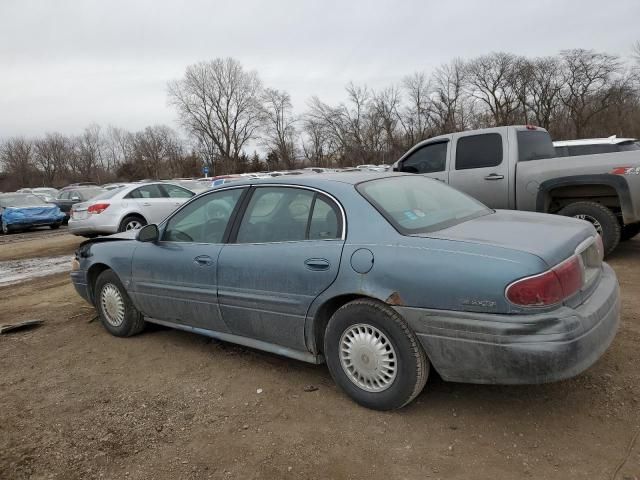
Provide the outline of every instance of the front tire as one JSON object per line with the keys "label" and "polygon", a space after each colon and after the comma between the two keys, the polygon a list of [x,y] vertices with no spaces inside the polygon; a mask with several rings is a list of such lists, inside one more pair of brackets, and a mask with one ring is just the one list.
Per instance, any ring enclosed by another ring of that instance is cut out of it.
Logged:
{"label": "front tire", "polygon": [[620,242],[621,236],[621,227],[615,214],[608,208],[596,202],[582,201],[567,205],[558,212],[561,215],[577,218],[591,222],[602,237],[604,249],[604,255],[606,256],[612,253]]}
{"label": "front tire", "polygon": [[61,225],[61,223],[58,223],[50,225],[50,229],[55,230],[59,229]]}
{"label": "front tire", "polygon": [[370,299],[360,299],[347,303],[335,312],[327,325],[324,341],[324,353],[329,370],[336,384],[355,401],[365,407],[377,410],[391,410],[400,408],[408,404],[422,391],[429,374],[429,361],[416,336],[401,316],[389,306]]}
{"label": "front tire", "polygon": [[101,322],[105,329],[115,336],[122,337],[128,337],[139,333],[144,329],[145,323],[144,319],[141,313],[135,308],[118,277],[112,270],[106,270],[98,276],[95,284],[94,293],[94,303],[98,311]]}
{"label": "front tire", "polygon": [[1,224],[2,233],[6,235],[10,234],[11,232],[10,227],[5,223],[7,222],[2,221]]}

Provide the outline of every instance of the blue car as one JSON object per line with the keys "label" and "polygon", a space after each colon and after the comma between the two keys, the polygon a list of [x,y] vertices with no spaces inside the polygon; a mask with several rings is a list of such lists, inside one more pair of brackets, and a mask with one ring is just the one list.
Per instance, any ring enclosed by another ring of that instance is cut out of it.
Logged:
{"label": "blue car", "polygon": [[326,363],[335,382],[360,405],[385,411],[405,406],[421,392],[432,368],[448,381],[499,384],[541,383],[573,377],[593,364],[609,346],[618,328],[620,310],[619,289],[614,271],[604,263],[602,243],[593,226],[582,220],[527,212],[491,210],[470,197],[438,181],[421,176],[370,172],[353,172],[237,181],[194,197],[158,225],[148,225],[139,230],[83,242],[76,253],[71,276],[77,292],[96,307],[103,326],[113,335],[125,337],[141,332],[147,321],[315,363]]}
{"label": "blue car", "polygon": [[65,216],[61,211],[58,206],[46,202],[38,196],[28,193],[10,193],[6,194],[0,194],[0,222],[3,234],[7,234],[17,230],[24,230],[40,226],[48,226],[53,229],[57,229],[61,226]]}

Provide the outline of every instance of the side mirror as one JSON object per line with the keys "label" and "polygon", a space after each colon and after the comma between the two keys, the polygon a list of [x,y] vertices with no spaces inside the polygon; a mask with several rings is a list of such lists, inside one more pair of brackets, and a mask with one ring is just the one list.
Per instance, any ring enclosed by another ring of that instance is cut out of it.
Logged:
{"label": "side mirror", "polygon": [[159,238],[159,230],[156,224],[149,224],[139,229],[136,236],[136,240],[142,242],[156,242]]}

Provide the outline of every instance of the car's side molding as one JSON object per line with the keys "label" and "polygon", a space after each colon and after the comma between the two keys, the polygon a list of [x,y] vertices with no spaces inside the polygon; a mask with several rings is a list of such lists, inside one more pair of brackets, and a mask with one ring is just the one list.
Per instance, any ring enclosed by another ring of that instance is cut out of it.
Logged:
{"label": "car's side molding", "polygon": [[315,355],[309,352],[305,352],[271,343],[258,340],[233,334],[220,332],[156,319],[149,317],[145,317],[145,321],[169,327],[210,337],[215,339],[265,351],[313,364],[319,364],[324,363],[324,357],[320,354]]}

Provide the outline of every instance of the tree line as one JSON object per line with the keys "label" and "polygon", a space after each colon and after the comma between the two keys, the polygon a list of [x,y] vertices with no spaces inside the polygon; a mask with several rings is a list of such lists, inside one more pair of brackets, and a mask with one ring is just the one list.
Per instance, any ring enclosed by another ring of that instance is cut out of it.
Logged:
{"label": "tree line", "polygon": [[[177,114],[185,139],[166,125],[150,126],[139,132],[130,132],[120,128],[90,125],[77,137],[52,132],[40,138],[11,137],[0,145],[0,159],[7,182],[17,186],[56,185],[75,180],[105,181],[199,176],[206,165],[215,174],[295,168],[305,165],[328,167],[352,166],[365,163],[391,163],[415,143],[433,136],[462,130],[514,124],[533,124],[546,128],[554,139],[586,138],[614,135],[640,137],[640,45],[639,41],[634,47],[631,63],[619,56],[582,49],[565,50],[554,56],[530,58],[502,52],[492,53],[467,60],[455,59],[430,73],[418,72],[406,76],[396,84],[377,90],[364,85],[347,84],[344,101],[331,105],[315,96],[311,97],[304,112],[296,113],[288,92],[264,86],[257,72],[246,69],[234,58],[221,58],[188,66],[183,77],[167,84],[168,102]],[[247,155],[247,150],[259,148],[264,154]]]}

